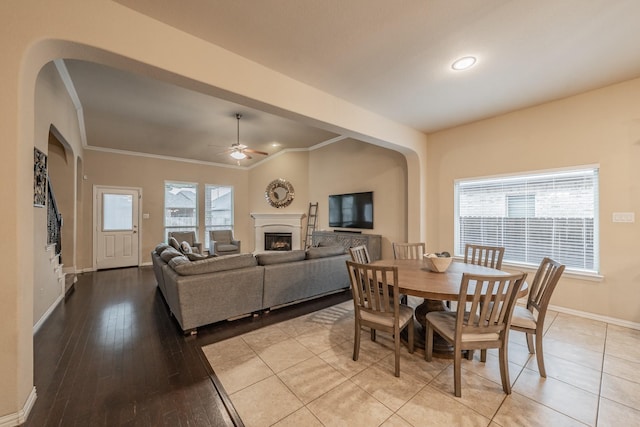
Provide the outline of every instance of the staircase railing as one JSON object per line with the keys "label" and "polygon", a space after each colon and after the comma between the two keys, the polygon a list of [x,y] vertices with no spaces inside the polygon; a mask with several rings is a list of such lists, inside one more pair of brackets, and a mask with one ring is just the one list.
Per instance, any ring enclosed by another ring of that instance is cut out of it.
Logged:
{"label": "staircase railing", "polygon": [[61,255],[61,229],[63,224],[62,215],[58,209],[55,197],[50,180],[47,180],[48,186],[47,220],[48,244],[55,244],[55,255]]}

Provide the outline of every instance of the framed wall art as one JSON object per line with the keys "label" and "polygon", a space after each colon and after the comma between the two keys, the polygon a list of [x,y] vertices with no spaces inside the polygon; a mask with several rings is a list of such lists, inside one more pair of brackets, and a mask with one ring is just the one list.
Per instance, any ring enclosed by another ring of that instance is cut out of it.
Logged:
{"label": "framed wall art", "polygon": [[47,155],[35,147],[34,149],[34,206],[39,207],[43,207],[46,205],[47,193]]}

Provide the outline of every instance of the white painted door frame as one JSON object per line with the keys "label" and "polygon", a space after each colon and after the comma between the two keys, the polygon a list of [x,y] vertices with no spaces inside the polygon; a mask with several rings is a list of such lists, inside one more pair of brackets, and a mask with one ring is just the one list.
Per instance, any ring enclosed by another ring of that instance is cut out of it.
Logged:
{"label": "white painted door frame", "polygon": [[93,263],[92,269],[95,271],[101,268],[112,268],[128,266],[129,265],[100,265],[99,254],[99,248],[101,238],[102,214],[101,209],[102,205],[101,194],[112,192],[115,194],[128,192],[134,195],[134,201],[136,213],[134,215],[133,222],[134,228],[131,234],[135,240],[135,253],[131,260],[131,266],[141,266],[141,249],[142,235],[140,226],[142,218],[142,188],[136,187],[107,186],[99,185],[93,185],[93,253],[92,257]]}

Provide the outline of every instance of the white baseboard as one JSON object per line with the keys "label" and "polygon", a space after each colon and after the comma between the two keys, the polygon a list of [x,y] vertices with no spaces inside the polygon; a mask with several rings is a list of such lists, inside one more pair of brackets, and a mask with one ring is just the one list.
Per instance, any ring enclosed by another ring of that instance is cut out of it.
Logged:
{"label": "white baseboard", "polygon": [[63,292],[46,311],[38,321],[33,327],[33,333],[34,335],[43,324],[53,311],[64,298],[64,292]]}
{"label": "white baseboard", "polygon": [[637,330],[640,330],[640,323],[632,322],[616,318],[605,316],[599,315],[592,313],[575,310],[562,307],[558,306],[549,305],[548,308],[550,310],[556,311],[560,313],[568,314],[589,319],[603,322],[619,326]]}
{"label": "white baseboard", "polygon": [[16,413],[14,413],[3,416],[0,417],[0,427],[11,427],[18,426],[25,423],[32,408],[36,400],[37,396],[36,389],[34,385],[22,409]]}

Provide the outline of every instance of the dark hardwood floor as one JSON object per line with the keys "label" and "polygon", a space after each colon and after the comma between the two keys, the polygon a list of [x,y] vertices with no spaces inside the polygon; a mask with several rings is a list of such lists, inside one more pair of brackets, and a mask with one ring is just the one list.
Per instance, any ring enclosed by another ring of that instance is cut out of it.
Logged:
{"label": "dark hardwood floor", "polygon": [[350,298],[350,293],[344,292],[267,313],[230,322],[221,322],[198,329],[198,336],[184,337],[159,292],[151,267],[107,270],[79,275],[74,291],[54,311],[34,337],[34,377],[38,397],[24,426],[239,426],[243,425],[201,351],[202,346],[329,306]]}

